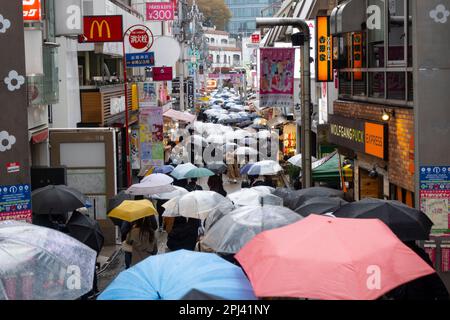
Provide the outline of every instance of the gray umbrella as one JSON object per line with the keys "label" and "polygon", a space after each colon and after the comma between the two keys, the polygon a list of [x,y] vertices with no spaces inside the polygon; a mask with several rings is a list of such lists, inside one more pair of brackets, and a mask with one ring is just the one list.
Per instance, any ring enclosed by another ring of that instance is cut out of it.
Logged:
{"label": "gray umbrella", "polygon": [[226,172],[228,168],[226,164],[221,161],[217,162],[214,162],[207,164],[207,168],[216,174],[222,174]]}
{"label": "gray umbrella", "polygon": [[340,198],[336,197],[316,197],[308,200],[301,206],[294,210],[296,212],[304,217],[310,216],[308,215],[313,214],[322,214],[331,213],[339,209],[339,208],[347,203],[346,201]]}
{"label": "gray umbrella", "polygon": [[294,210],[302,205],[308,200],[317,197],[338,197],[342,199],[344,198],[344,192],[339,190],[329,188],[321,187],[314,187],[298,190],[292,191],[283,198],[285,206],[293,210]]}
{"label": "gray umbrella", "polygon": [[256,235],[264,231],[282,227],[296,222],[304,218],[288,208],[277,206],[269,206],[247,206],[239,208],[224,216],[210,227],[201,241],[201,245],[218,253],[227,253],[231,254],[237,252]]}

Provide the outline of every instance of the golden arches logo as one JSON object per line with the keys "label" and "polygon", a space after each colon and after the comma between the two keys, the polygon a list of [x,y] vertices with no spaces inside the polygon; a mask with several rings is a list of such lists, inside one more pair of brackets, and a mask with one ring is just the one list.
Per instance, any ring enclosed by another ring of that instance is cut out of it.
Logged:
{"label": "golden arches logo", "polygon": [[103,27],[106,26],[107,36],[108,39],[112,38],[111,37],[111,32],[110,27],[107,21],[105,20],[103,20],[100,22],[96,20],[92,23],[90,33],[90,37],[91,39],[94,38],[94,26],[97,26],[97,33],[100,39],[101,38],[103,37]]}

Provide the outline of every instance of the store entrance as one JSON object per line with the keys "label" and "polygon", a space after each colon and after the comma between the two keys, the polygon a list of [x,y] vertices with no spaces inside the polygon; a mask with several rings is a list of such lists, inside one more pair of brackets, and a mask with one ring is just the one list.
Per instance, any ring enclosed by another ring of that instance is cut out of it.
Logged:
{"label": "store entrance", "polygon": [[375,177],[370,176],[370,172],[366,170],[359,168],[359,191],[360,199],[369,198],[374,198],[383,199],[383,176],[379,175]]}

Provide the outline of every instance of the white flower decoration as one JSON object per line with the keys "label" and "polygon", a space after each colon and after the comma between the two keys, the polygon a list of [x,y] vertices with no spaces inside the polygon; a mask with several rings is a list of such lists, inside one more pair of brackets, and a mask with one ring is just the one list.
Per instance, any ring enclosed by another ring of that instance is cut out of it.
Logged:
{"label": "white flower decoration", "polygon": [[11,150],[12,146],[16,143],[16,138],[8,133],[7,131],[1,131],[0,134],[0,152],[4,152],[8,150]]}
{"label": "white flower decoration", "polygon": [[5,78],[4,81],[7,86],[8,86],[8,90],[11,91],[19,90],[21,86],[25,83],[25,78],[17,73],[17,71],[13,70],[12,69],[9,73],[8,77]]}
{"label": "white flower decoration", "polygon": [[446,8],[444,5],[440,4],[438,4],[435,10],[430,11],[430,17],[437,23],[443,23],[443,24],[447,22],[450,15],[450,11],[446,9]]}
{"label": "white flower decoration", "polygon": [[0,16],[0,33],[6,33],[7,29],[9,29],[11,25],[10,20],[6,19],[1,15]]}

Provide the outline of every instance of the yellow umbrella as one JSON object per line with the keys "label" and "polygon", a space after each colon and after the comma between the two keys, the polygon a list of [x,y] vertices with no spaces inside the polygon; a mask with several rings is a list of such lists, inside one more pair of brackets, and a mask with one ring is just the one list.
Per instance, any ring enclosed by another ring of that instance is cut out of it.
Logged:
{"label": "yellow umbrella", "polygon": [[141,219],[148,216],[155,215],[157,212],[152,203],[148,200],[137,200],[133,201],[129,200],[124,200],[119,206],[115,208],[109,213],[108,217],[115,218],[126,221],[131,222]]}

